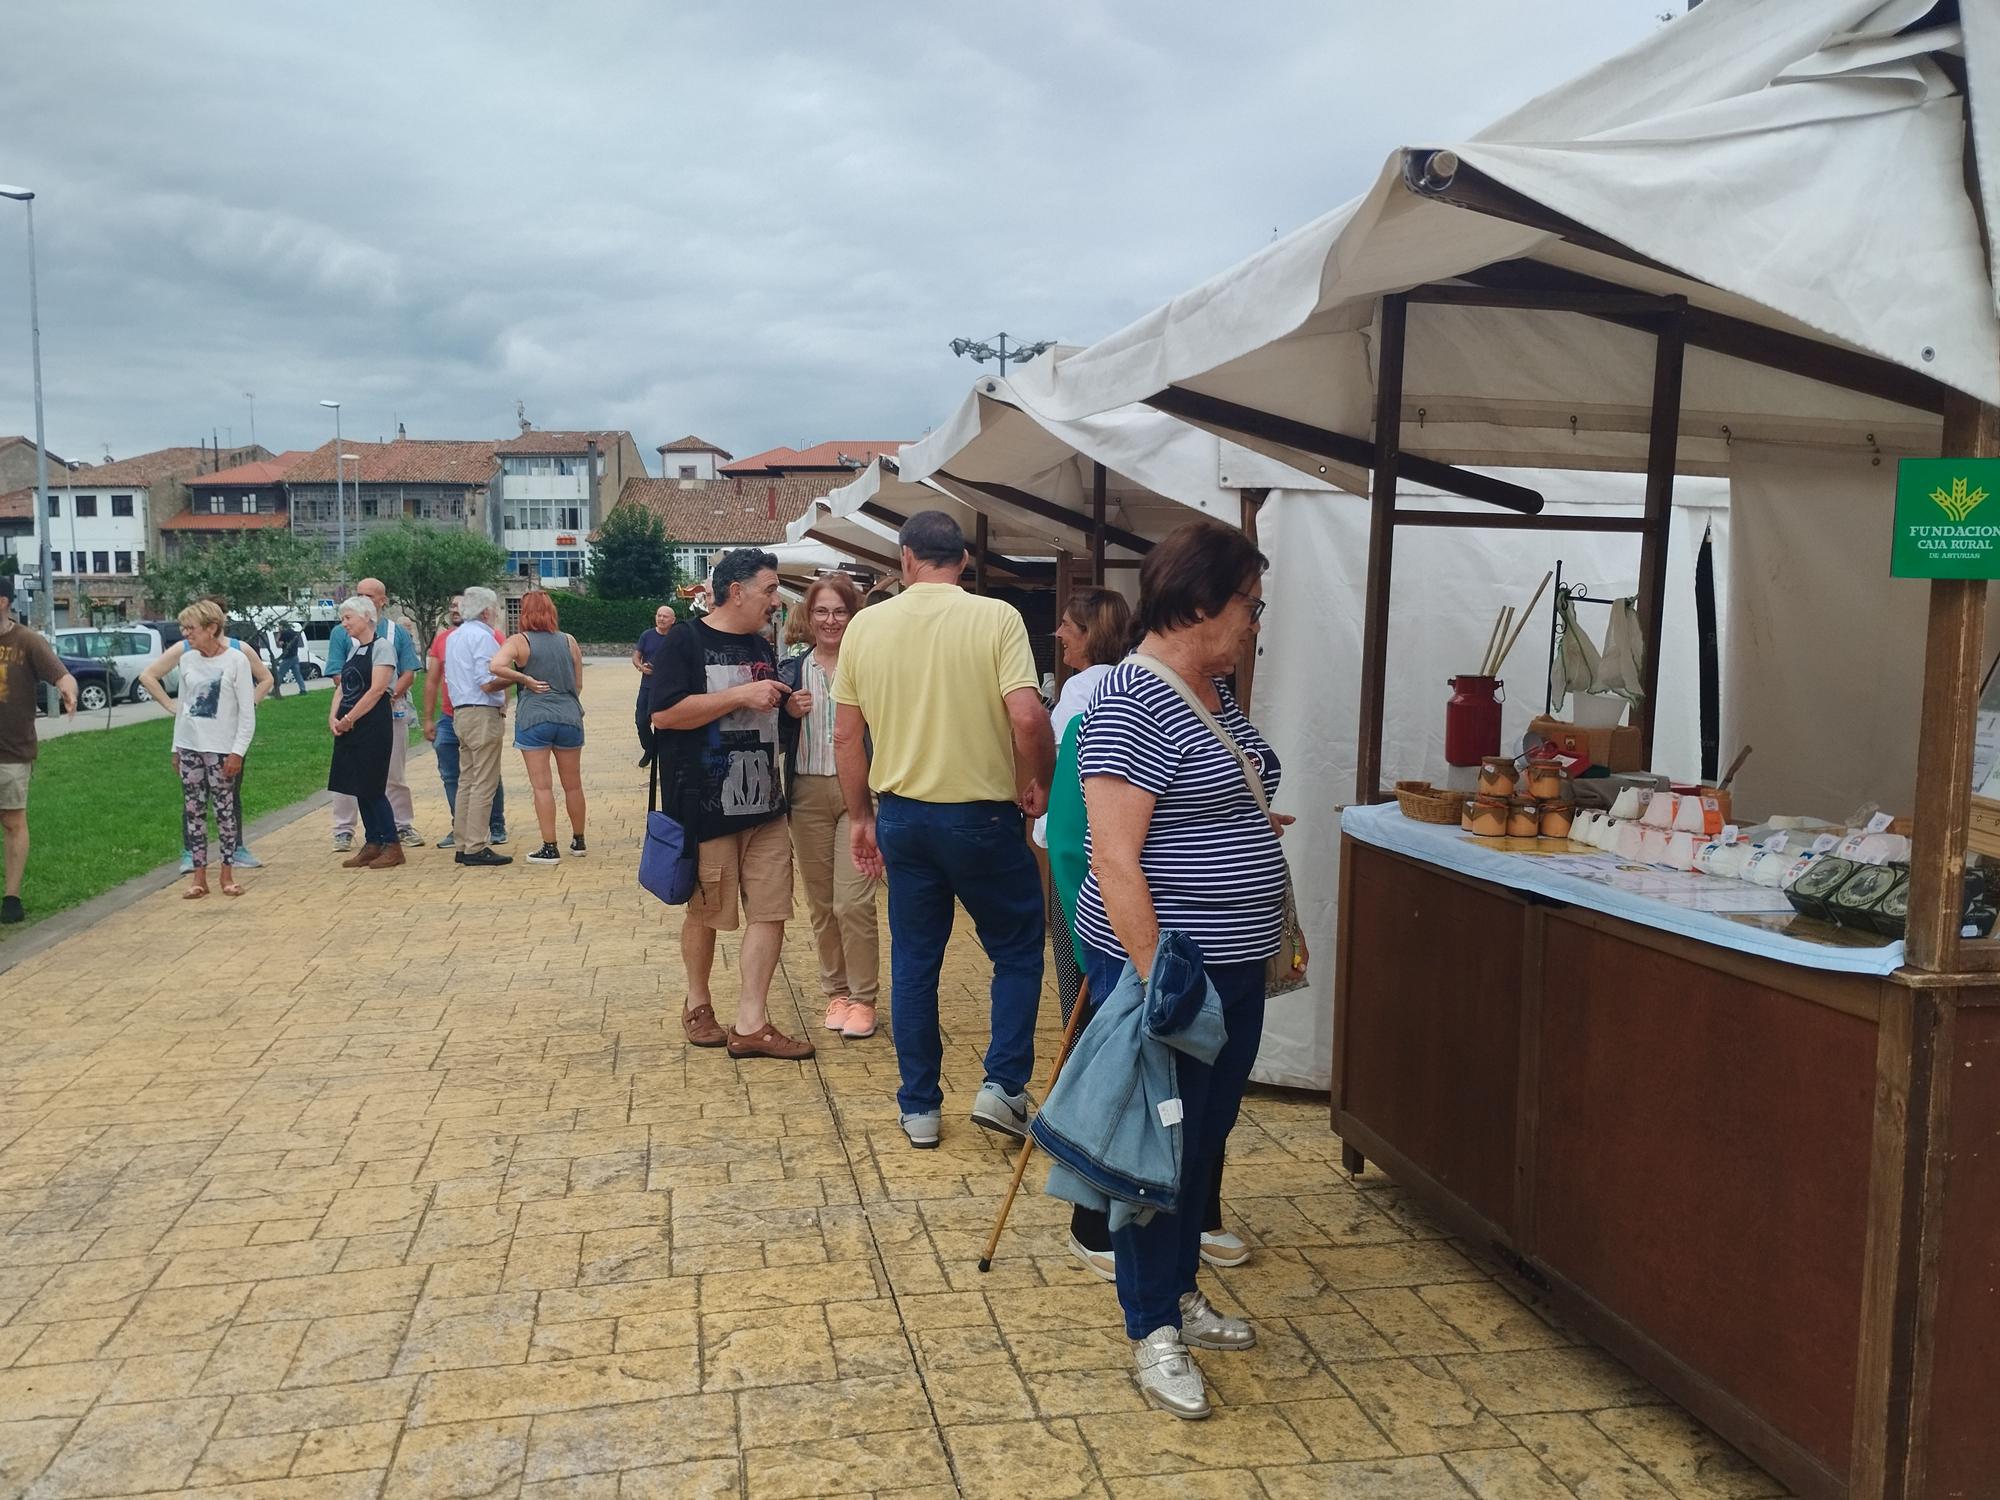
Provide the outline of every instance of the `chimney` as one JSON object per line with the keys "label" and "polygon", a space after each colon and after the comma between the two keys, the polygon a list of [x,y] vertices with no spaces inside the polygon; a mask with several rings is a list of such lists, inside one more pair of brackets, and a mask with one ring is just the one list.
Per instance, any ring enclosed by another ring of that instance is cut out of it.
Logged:
{"label": "chimney", "polygon": [[398,441],[405,440],[407,436],[405,425],[398,419],[396,430],[396,438]]}
{"label": "chimney", "polygon": [[767,519],[773,521],[777,520],[777,499],[775,483],[767,487]]}

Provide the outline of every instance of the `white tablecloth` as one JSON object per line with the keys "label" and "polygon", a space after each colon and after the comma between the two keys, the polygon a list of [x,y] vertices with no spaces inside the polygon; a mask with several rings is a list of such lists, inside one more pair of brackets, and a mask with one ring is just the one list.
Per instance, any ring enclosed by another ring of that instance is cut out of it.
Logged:
{"label": "white tablecloth", "polygon": [[1688,909],[1560,872],[1535,855],[1507,853],[1480,845],[1459,829],[1414,821],[1403,816],[1396,802],[1345,809],[1342,815],[1342,831],[1360,841],[1498,885],[1694,938],[1716,946],[1813,969],[1884,976],[1903,966],[1904,944],[1898,940],[1879,947],[1852,947],[1821,944],[1718,914]]}

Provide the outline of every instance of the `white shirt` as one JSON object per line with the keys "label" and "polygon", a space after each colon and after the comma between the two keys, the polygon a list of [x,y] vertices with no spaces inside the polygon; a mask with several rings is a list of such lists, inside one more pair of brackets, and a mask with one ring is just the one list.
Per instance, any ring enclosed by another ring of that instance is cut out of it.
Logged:
{"label": "white shirt", "polygon": [[[1051,713],[1053,737],[1059,750],[1063,736],[1069,724],[1083,713],[1100,684],[1112,669],[1110,664],[1095,664],[1078,671],[1068,678]],[[1046,848],[1046,814],[1036,820],[1033,826],[1033,839],[1039,847]]]}
{"label": "white shirt", "polygon": [[181,656],[180,683],[173,739],[174,749],[194,752],[243,755],[250,744],[255,730],[254,681],[246,656],[239,649],[227,648],[211,658],[190,646]]}
{"label": "white shirt", "polygon": [[504,695],[499,691],[487,692],[483,685],[493,677],[489,664],[497,649],[492,628],[482,618],[464,621],[447,638],[444,655],[445,684],[454,710],[466,706],[504,706]]}

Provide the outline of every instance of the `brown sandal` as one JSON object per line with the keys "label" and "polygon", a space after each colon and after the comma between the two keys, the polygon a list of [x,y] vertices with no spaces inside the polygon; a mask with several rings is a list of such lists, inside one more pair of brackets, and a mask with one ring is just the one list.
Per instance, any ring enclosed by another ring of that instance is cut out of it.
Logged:
{"label": "brown sandal", "polygon": [[802,1060],[814,1056],[815,1048],[811,1042],[789,1038],[768,1023],[756,1033],[745,1035],[731,1029],[726,1039],[730,1057],[740,1059],[763,1057],[784,1060]]}
{"label": "brown sandal", "polygon": [[681,1019],[689,1044],[698,1047],[711,1048],[725,1046],[727,1039],[715,1016],[711,1004],[705,1004],[689,1009],[684,1008]]}

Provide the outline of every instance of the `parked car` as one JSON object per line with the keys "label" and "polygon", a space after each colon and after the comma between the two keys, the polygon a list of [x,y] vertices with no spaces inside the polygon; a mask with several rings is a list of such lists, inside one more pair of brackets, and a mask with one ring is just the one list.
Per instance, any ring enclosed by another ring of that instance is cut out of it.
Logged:
{"label": "parked car", "polygon": [[[131,702],[139,702],[145,695],[138,679],[143,671],[171,642],[163,639],[157,627],[141,622],[107,627],[63,627],[53,631],[53,642],[60,655],[103,662],[108,655]],[[177,666],[168,673],[163,685],[170,696],[178,692],[179,671]],[[180,639],[177,626],[173,639]]]}
{"label": "parked car", "polygon": [[[78,712],[103,710],[124,691],[124,681],[114,667],[102,660],[64,654],[61,658],[67,671],[75,678],[78,686]],[[54,701],[51,693],[50,704]]]}

